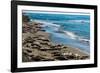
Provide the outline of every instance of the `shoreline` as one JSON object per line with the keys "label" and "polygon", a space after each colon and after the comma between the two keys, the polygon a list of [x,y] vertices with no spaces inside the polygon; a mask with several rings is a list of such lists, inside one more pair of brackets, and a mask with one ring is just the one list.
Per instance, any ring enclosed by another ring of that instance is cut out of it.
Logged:
{"label": "shoreline", "polygon": [[[89,55],[90,50],[89,47],[90,49],[89,42],[91,40],[83,38],[81,38],[83,37],[76,34],[74,33],[76,32],[72,32],[67,30],[62,29],[62,26],[59,24],[54,24],[50,21],[48,22],[41,20],[33,20],[33,23],[35,21],[36,22],[44,24],[42,25],[43,29],[45,29],[48,34],[49,32],[51,36],[52,35],[50,39],[52,40],[52,42],[56,43],[60,44],[59,43],[70,46],[74,48],[78,48],[82,50],[87,52]],[[74,43],[76,44],[72,44],[72,42]],[[61,37],[58,37],[59,36]]]}
{"label": "shoreline", "polygon": [[22,43],[23,41],[22,46],[23,46],[22,51],[23,56],[21,57],[23,57],[22,60],[23,62],[27,62],[42,61],[50,61],[65,60],[82,60],[89,59],[89,54],[88,54],[84,51],[80,50],[79,48],[75,48],[67,45],[59,44],[55,44],[51,41],[49,37],[50,37],[50,34],[46,32],[44,32],[46,31],[42,29],[41,25],[44,25],[41,23],[36,22],[32,21],[33,22],[28,21],[30,22],[23,22],[23,28],[22,39],[23,37]]}

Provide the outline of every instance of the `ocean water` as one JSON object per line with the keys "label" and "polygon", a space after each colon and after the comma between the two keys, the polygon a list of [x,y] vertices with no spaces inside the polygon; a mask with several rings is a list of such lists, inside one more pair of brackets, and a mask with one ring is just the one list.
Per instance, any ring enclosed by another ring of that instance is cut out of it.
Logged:
{"label": "ocean water", "polygon": [[68,45],[73,47],[78,48],[87,52],[88,53],[90,53],[90,16],[88,15],[76,15],[62,14],[58,14],[42,13],[23,13],[28,16],[29,16],[29,18],[33,21],[40,22],[38,23],[42,23],[45,24],[41,26],[43,27],[42,29],[46,30],[46,32],[50,33],[50,38],[52,42],[59,44],[59,43],[61,44]]}

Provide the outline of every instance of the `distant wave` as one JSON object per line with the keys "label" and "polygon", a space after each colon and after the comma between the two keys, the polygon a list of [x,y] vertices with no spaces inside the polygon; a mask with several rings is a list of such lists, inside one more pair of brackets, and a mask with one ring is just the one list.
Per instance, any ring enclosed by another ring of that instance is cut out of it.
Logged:
{"label": "distant wave", "polygon": [[67,20],[67,22],[71,22],[80,23],[90,23],[90,21],[88,20]]}
{"label": "distant wave", "polygon": [[43,25],[45,26],[49,26],[60,27],[60,25],[55,24],[48,22],[40,20],[33,20],[36,22],[45,24]]}
{"label": "distant wave", "polygon": [[66,20],[60,21],[62,20],[57,21],[53,21],[53,23],[75,23],[73,24],[78,23],[80,23],[78,24],[83,23],[90,23],[90,21],[88,20],[78,20],[74,19],[76,20]]}

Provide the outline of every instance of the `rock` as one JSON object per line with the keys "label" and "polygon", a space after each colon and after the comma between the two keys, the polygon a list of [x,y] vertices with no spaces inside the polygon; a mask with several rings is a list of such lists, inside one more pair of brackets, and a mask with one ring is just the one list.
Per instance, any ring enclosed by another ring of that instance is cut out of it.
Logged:
{"label": "rock", "polygon": [[47,42],[41,42],[42,45],[47,45]]}
{"label": "rock", "polygon": [[58,56],[56,57],[55,58],[55,59],[60,60],[68,60],[62,56]]}
{"label": "rock", "polygon": [[28,16],[26,15],[22,15],[22,21],[25,22],[29,22],[30,20]]}
{"label": "rock", "polygon": [[39,37],[39,40],[46,40],[46,38],[44,37]]}
{"label": "rock", "polygon": [[32,49],[25,47],[24,49],[23,47],[23,52],[24,50],[30,53],[32,53]]}
{"label": "rock", "polygon": [[70,60],[71,59],[75,59],[75,56],[73,55],[67,55],[66,58],[68,58]]}
{"label": "rock", "polygon": [[67,46],[63,46],[63,48],[67,48]]}
{"label": "rock", "polygon": [[40,37],[40,40],[42,38],[47,39],[45,38],[49,38],[50,34],[42,31],[39,31],[35,34]]}
{"label": "rock", "polygon": [[61,54],[60,53],[56,53],[56,54],[53,55],[55,56],[61,56]]}
{"label": "rock", "polygon": [[74,54],[76,58],[80,56],[79,54]]}
{"label": "rock", "polygon": [[42,47],[39,49],[43,51],[51,50],[52,49],[46,46]]}
{"label": "rock", "polygon": [[45,36],[43,40],[42,38],[42,41],[49,42],[51,41],[47,38]]}
{"label": "rock", "polygon": [[47,30],[41,29],[39,30],[45,32]]}
{"label": "rock", "polygon": [[37,25],[36,28],[40,29],[43,28],[39,25]]}
{"label": "rock", "polygon": [[73,53],[69,52],[66,52],[62,54],[65,58],[70,59],[76,59],[76,57]]}
{"label": "rock", "polygon": [[41,61],[41,57],[37,56],[36,57],[32,57],[31,60],[34,61]]}
{"label": "rock", "polygon": [[22,53],[22,61],[25,62],[29,62],[30,61],[29,56],[28,56],[24,53]]}
{"label": "rock", "polygon": [[83,60],[84,59],[88,59],[90,57],[86,56],[82,56],[79,58]]}
{"label": "rock", "polygon": [[59,46],[55,46],[54,49],[57,50],[61,50],[61,47]]}
{"label": "rock", "polygon": [[33,38],[34,40],[40,38],[38,36],[34,36]]}
{"label": "rock", "polygon": [[32,48],[39,49],[40,47],[40,45],[34,44],[32,44]]}
{"label": "rock", "polygon": [[30,48],[32,47],[31,44],[32,43],[28,43],[24,45],[27,47]]}
{"label": "rock", "polygon": [[34,45],[38,45],[39,47],[40,43],[41,42],[34,41],[33,43]]}
{"label": "rock", "polygon": [[54,61],[54,59],[43,59],[40,61]]}
{"label": "rock", "polygon": [[29,37],[24,40],[28,43],[32,43],[33,41],[32,37]]}
{"label": "rock", "polygon": [[34,25],[37,25],[35,26],[40,25],[38,23],[34,23]]}
{"label": "rock", "polygon": [[23,54],[27,56],[32,56],[33,55],[31,51],[30,53],[28,49],[28,52],[27,50],[23,50]]}
{"label": "rock", "polygon": [[69,53],[68,52],[65,52],[61,54],[63,55],[66,56],[64,55],[69,55]]}
{"label": "rock", "polygon": [[48,44],[46,45],[51,46],[51,43],[49,42],[46,43]]}

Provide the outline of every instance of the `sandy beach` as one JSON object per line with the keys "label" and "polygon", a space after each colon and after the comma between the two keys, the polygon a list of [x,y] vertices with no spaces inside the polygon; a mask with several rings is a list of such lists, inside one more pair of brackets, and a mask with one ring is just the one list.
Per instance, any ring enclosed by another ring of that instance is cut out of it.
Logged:
{"label": "sandy beach", "polygon": [[34,21],[29,21],[28,17],[23,16],[23,20],[22,31],[22,62],[27,62],[42,61],[52,61],[67,60],[82,60],[89,59],[89,54],[84,51],[79,49],[80,48],[75,48],[68,45],[58,44],[53,43],[50,38],[51,35],[49,33],[45,32],[46,31],[42,29],[41,25],[44,25],[41,23],[37,22],[33,20]]}

